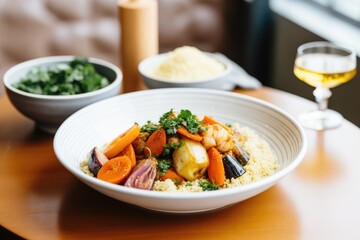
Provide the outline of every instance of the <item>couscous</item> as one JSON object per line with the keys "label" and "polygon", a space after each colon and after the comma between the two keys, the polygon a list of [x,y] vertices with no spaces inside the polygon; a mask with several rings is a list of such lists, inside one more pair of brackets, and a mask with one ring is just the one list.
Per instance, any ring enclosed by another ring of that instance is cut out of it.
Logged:
{"label": "couscous", "polygon": [[237,124],[225,125],[208,116],[201,118],[193,114],[188,109],[176,112],[172,109],[162,115],[157,123],[149,121],[141,127],[136,123],[130,128],[115,139],[102,150],[95,146],[88,156],[81,164],[81,168],[85,173],[105,181],[129,187],[155,191],[178,192],[201,192],[235,187],[251,183],[274,174],[278,167],[277,159],[270,146],[260,135],[250,128]]}
{"label": "couscous", "polygon": [[166,58],[156,68],[153,73],[155,77],[169,81],[178,82],[176,81],[186,82],[199,81],[213,77],[215,77],[223,73],[226,69],[224,64],[211,57],[210,57],[198,49],[194,47],[187,46],[183,46],[175,49],[167,54]]}

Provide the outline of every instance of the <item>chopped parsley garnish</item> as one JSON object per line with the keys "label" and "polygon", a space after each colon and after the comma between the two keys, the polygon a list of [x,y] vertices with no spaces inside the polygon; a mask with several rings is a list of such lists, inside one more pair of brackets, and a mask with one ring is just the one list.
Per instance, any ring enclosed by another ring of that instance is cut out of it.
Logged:
{"label": "chopped parsley garnish", "polygon": [[150,134],[151,134],[160,128],[160,126],[153,123],[149,120],[148,120],[146,124],[144,124],[141,128],[141,132],[146,132]]}
{"label": "chopped parsley garnish", "polygon": [[202,122],[197,120],[195,115],[192,114],[191,111],[182,109],[179,114],[176,116],[172,108],[170,111],[163,114],[160,118],[159,122],[163,127],[166,131],[167,134],[174,134],[178,131],[176,130],[182,126],[183,126],[191,133],[195,134],[196,133],[200,130],[205,130],[205,129],[201,127],[202,123]]}
{"label": "chopped parsley garnish", "polygon": [[177,179],[173,179],[174,184],[177,185],[179,184],[179,180]]}
{"label": "chopped parsley garnish", "polygon": [[175,134],[177,131],[177,127],[178,123],[172,108],[171,110],[163,114],[160,118],[159,122],[164,128],[167,134]]}
{"label": "chopped parsley garnish", "polygon": [[161,174],[165,174],[167,170],[171,168],[172,167],[172,163],[168,160],[165,160],[161,159],[163,160],[158,160],[158,169],[160,173]]}
{"label": "chopped parsley garnish", "polygon": [[97,73],[93,65],[88,62],[87,58],[83,58],[77,57],[68,64],[63,63],[51,66],[46,70],[39,67],[36,67],[32,69],[17,83],[13,86],[16,88],[23,91],[36,94],[49,95],[72,95],[94,91],[102,88],[110,84],[109,80],[105,77]]}
{"label": "chopped parsley garnish", "polygon": [[202,123],[195,118],[197,117],[190,112],[192,111],[186,110],[181,110],[177,118],[180,124],[184,126],[189,132],[193,133],[193,134],[198,132]]}
{"label": "chopped parsley garnish", "polygon": [[170,156],[173,152],[176,149],[182,146],[183,142],[181,141],[178,143],[176,143],[174,142],[170,144],[166,144],[164,150],[162,154],[162,156]]}
{"label": "chopped parsley garnish", "polygon": [[211,183],[207,181],[200,181],[199,184],[200,188],[201,186],[204,191],[209,191],[218,190],[219,188],[219,186],[213,183]]}

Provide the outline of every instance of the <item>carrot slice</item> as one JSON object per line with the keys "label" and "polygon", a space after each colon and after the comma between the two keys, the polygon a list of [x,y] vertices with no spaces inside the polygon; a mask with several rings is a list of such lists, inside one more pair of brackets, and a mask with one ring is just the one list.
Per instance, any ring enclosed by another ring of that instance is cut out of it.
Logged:
{"label": "carrot slice", "polygon": [[220,122],[219,122],[213,118],[209,116],[205,115],[202,121],[205,123],[212,125],[217,124],[221,125],[221,126],[231,134],[234,134],[233,130],[231,128]]}
{"label": "carrot slice", "polygon": [[126,156],[122,156],[111,159],[102,166],[99,171],[97,175],[97,178],[111,183],[118,184],[120,183],[129,175],[132,168],[131,165],[132,164],[130,158]]}
{"label": "carrot slice", "polygon": [[194,134],[189,132],[184,126],[181,126],[181,127],[177,129],[177,132],[183,136],[184,136],[190,139],[198,142],[202,141],[202,137],[198,134]]}
{"label": "carrot slice", "polygon": [[209,176],[210,181],[218,185],[218,186],[222,186],[224,184],[225,178],[225,171],[222,159],[220,154],[216,148],[215,147],[211,147],[208,151],[209,163],[208,170],[207,168],[208,174],[208,178]]}
{"label": "carrot slice", "polygon": [[165,181],[166,179],[170,179],[175,182],[176,185],[181,184],[182,180],[183,182],[183,177],[179,175],[176,171],[172,169],[168,169],[165,173],[166,174],[160,175],[159,179],[162,181]]}
{"label": "carrot slice", "polygon": [[140,127],[136,124],[135,124],[129,129],[121,134],[116,138],[105,148],[104,153],[109,159],[113,158],[114,157],[120,153],[127,146],[132,142],[139,136],[140,132]]}
{"label": "carrot slice", "polygon": [[129,157],[132,163],[132,167],[134,167],[136,164],[136,157],[134,149],[132,145],[133,144],[128,144],[130,145],[126,146],[124,150],[120,152],[121,153],[117,156],[125,156]]}
{"label": "carrot slice", "polygon": [[150,154],[148,149],[150,149],[152,155],[155,155],[160,156],[164,150],[166,142],[166,134],[165,130],[160,128],[160,129],[157,130],[153,132],[147,140],[145,146],[144,152],[147,156],[148,155]]}

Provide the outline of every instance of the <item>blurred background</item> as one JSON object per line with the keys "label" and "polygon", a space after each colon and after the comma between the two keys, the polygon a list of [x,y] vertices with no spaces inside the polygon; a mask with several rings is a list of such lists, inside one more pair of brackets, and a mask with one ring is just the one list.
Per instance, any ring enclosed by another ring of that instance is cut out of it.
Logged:
{"label": "blurred background", "polygon": [[[287,91],[314,101],[312,93],[313,88],[298,80],[293,74],[293,66],[297,47],[305,42],[321,40],[344,42],[356,48],[360,57],[360,0],[216,0],[159,0],[159,38],[160,52],[165,52],[184,45],[194,46],[204,51],[223,53],[236,62],[250,74],[259,79],[264,85]],[[119,41],[121,25],[118,20],[117,0],[0,0],[0,78],[2,79],[4,72],[14,64],[34,58],[52,55],[78,55],[102,58],[119,65]],[[330,108],[340,112],[350,121],[360,127],[360,113],[358,105],[360,101],[360,74],[354,79],[341,86],[332,89],[333,95],[330,100]],[[4,94],[3,86],[0,85],[0,94]]]}

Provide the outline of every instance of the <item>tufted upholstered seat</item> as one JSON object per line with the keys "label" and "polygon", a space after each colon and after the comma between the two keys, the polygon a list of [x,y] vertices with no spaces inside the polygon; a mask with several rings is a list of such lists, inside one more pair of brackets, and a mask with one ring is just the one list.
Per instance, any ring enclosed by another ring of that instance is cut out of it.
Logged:
{"label": "tufted upholstered seat", "polygon": [[[121,25],[118,21],[117,0],[0,0],[0,75],[1,79],[6,70],[14,64],[34,58],[53,55],[77,55],[99,57],[119,65],[119,34]],[[168,51],[176,47],[184,45],[193,45],[205,51],[218,51],[226,54],[228,48],[227,39],[227,34],[225,26],[228,20],[226,13],[231,1],[223,0],[159,0],[159,44],[161,52]],[[0,92],[4,89],[1,84]]]}

